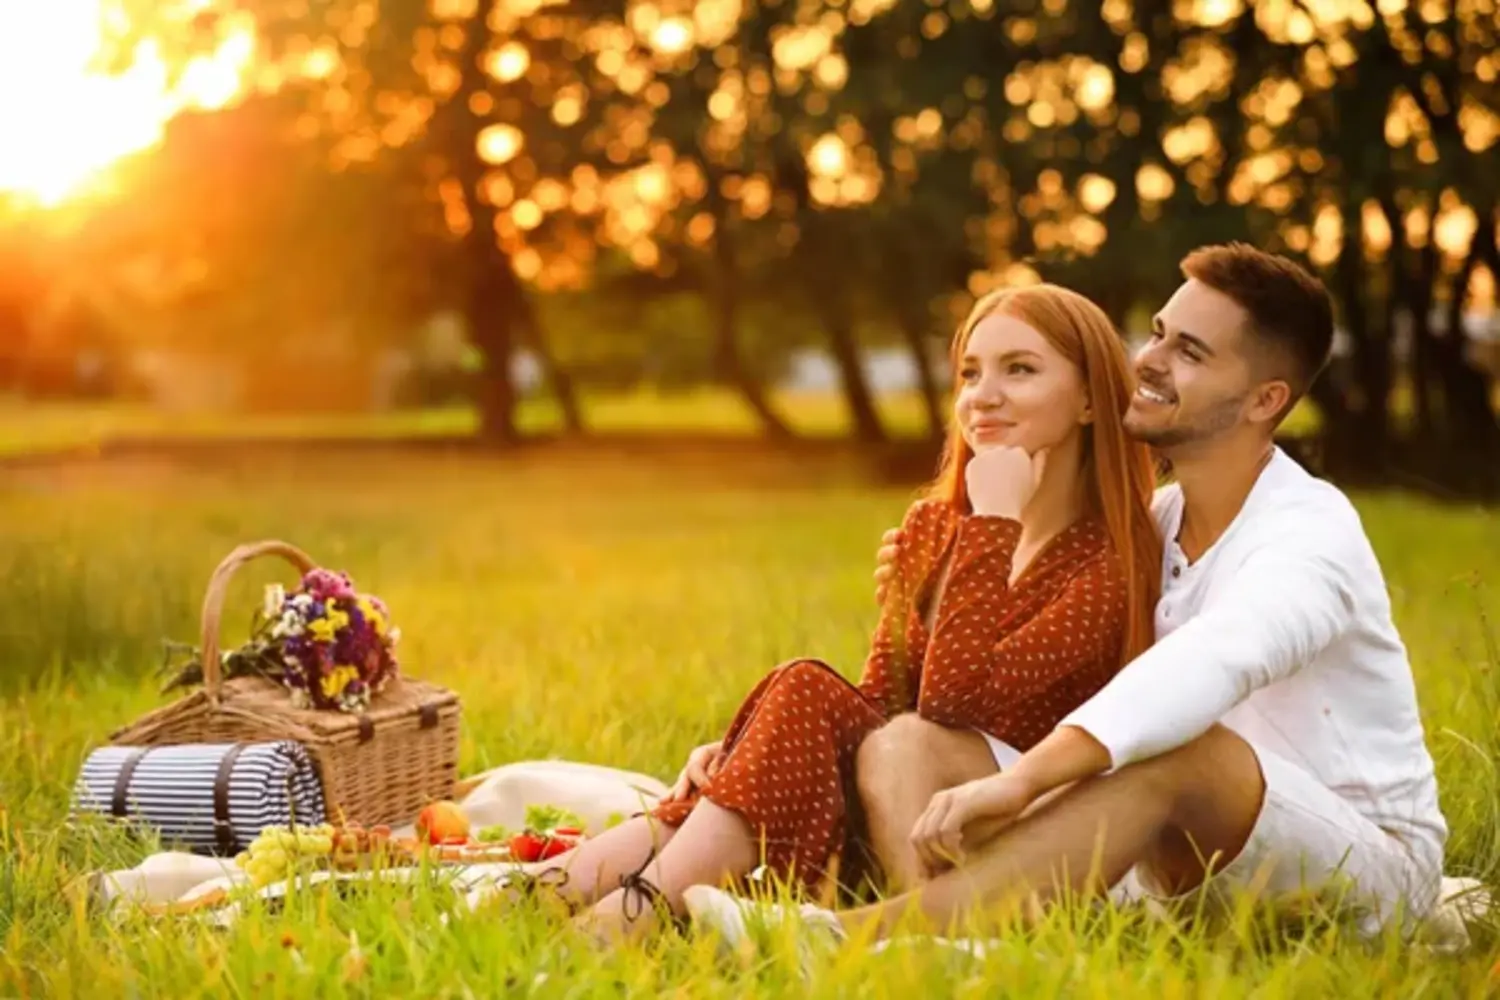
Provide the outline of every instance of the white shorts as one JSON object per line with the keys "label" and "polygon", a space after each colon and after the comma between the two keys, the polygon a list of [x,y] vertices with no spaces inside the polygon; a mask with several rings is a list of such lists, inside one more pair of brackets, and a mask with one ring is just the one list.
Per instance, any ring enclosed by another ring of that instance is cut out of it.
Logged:
{"label": "white shorts", "polygon": [[[1267,787],[1262,807],[1245,846],[1233,860],[1211,872],[1205,884],[1178,897],[1193,899],[1206,890],[1207,901],[1218,907],[1233,906],[1236,898],[1251,895],[1272,903],[1299,900],[1354,913],[1366,933],[1373,934],[1399,913],[1409,918],[1425,916],[1436,902],[1441,885],[1441,859],[1424,859],[1301,768],[1270,751],[1252,744]],[[1159,888],[1146,865],[1137,865],[1112,891],[1116,900],[1173,898]]]}
{"label": "white shorts", "polygon": [[994,757],[997,767],[1002,771],[1013,766],[1022,756],[1021,752],[983,730],[975,730],[981,734],[988,744]]}

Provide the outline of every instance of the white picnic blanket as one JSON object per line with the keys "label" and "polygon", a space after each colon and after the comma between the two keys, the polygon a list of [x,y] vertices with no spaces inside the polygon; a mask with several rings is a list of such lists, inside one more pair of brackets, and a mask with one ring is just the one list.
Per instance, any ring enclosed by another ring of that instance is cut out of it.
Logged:
{"label": "white picnic blanket", "polygon": [[[602,830],[614,815],[630,816],[651,807],[669,788],[659,780],[643,774],[583,763],[564,761],[528,761],[501,766],[461,782],[455,796],[475,830],[496,824],[520,830],[529,805],[552,805],[578,813],[589,830]],[[230,858],[217,858],[182,852],[163,852],[150,856],[135,867],[94,875],[84,888],[93,900],[111,906],[117,903],[165,904],[186,903],[221,889],[237,888],[249,880]],[[473,888],[513,867],[508,865],[452,866],[456,885]],[[414,836],[414,823],[392,831],[393,838]],[[404,879],[401,869],[390,869],[385,876]]]}
{"label": "white picnic blanket", "polygon": [[[534,761],[505,765],[462,782],[457,799],[476,828],[498,824],[519,829],[529,805],[553,805],[569,809],[580,815],[589,829],[602,829],[613,815],[639,813],[667,792],[667,785],[646,775],[588,764],[562,761]],[[103,903],[183,904],[241,886],[248,879],[230,860],[167,851],[150,857],[134,868],[101,874],[88,886],[92,896]],[[1489,915],[1493,903],[1489,890],[1475,879],[1452,877],[1443,879],[1440,902],[1420,934],[1422,946],[1444,954],[1460,953],[1470,947],[1468,924]],[[499,882],[518,866],[511,863],[450,866],[441,875],[454,890],[472,901],[482,898],[485,888]],[[211,920],[222,926],[232,922],[240,911],[240,904],[229,902],[213,910]],[[301,879],[305,883],[360,879],[367,875],[326,873]],[[404,880],[418,876],[416,869],[393,868],[380,873],[383,879]],[[287,883],[277,883],[258,892],[262,898],[273,899],[287,892]],[[983,948],[983,942],[958,942],[966,947]],[[411,836],[411,828],[393,831],[395,836]]]}

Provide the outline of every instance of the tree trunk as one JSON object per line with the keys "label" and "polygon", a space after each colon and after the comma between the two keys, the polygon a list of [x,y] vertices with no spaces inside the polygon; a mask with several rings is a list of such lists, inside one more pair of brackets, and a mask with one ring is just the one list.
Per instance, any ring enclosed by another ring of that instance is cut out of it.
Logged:
{"label": "tree trunk", "polygon": [[1417,391],[1418,437],[1433,442],[1445,435],[1445,414],[1439,412],[1441,396],[1435,392],[1435,376],[1433,360],[1434,336],[1431,327],[1431,315],[1437,271],[1437,252],[1430,237],[1427,242],[1418,252],[1418,273],[1407,287],[1407,300],[1413,323],[1413,379]]}
{"label": "tree trunk", "polygon": [[1342,307],[1344,324],[1353,350],[1345,373],[1352,384],[1340,384],[1337,371],[1330,371],[1314,383],[1313,397],[1321,409],[1325,427],[1325,450],[1330,469],[1352,478],[1373,479],[1382,476],[1389,460],[1391,368],[1388,339],[1373,331],[1366,301],[1368,282],[1363,256],[1364,233],[1359,202],[1351,196],[1342,206],[1345,222],[1345,235],[1334,269],[1333,281]]}
{"label": "tree trunk", "polygon": [[[926,439],[939,443],[947,432],[940,391],[929,353],[930,292],[942,279],[933,280],[934,271],[941,273],[942,262],[934,266],[932,253],[919,260],[910,248],[923,245],[934,251],[943,246],[945,234],[933,231],[939,222],[932,215],[895,208],[876,240],[880,248],[877,253],[881,297],[894,317],[910,352],[926,420]],[[880,105],[866,121],[878,162],[883,164],[892,162],[894,113],[889,105]],[[868,45],[873,36],[859,34]],[[862,54],[878,59],[873,51]]]}
{"label": "tree trunk", "polygon": [[828,334],[832,353],[839,370],[845,398],[849,411],[856,440],[868,444],[878,444],[886,441],[887,437],[865,372],[850,310],[847,303],[836,295],[824,299],[819,310],[825,330]]}
{"label": "tree trunk", "polygon": [[739,340],[740,275],[734,239],[729,230],[729,212],[720,190],[717,176],[710,175],[708,204],[715,222],[713,242],[713,270],[709,282],[716,337],[716,366],[721,376],[736,388],[759,421],[766,436],[775,441],[788,441],[797,436],[772,405],[761,382],[745,360]]}
{"label": "tree trunk", "polygon": [[776,186],[794,195],[803,237],[790,264],[798,269],[804,301],[808,303],[828,336],[831,352],[838,369],[856,440],[871,444],[886,442],[887,438],[863,366],[855,331],[849,284],[858,278],[858,266],[852,259],[848,230],[839,231],[834,220],[812,204],[806,163],[796,149],[785,147],[776,165]]}
{"label": "tree trunk", "polygon": [[26,315],[20,303],[10,303],[0,296],[0,392],[21,388],[22,361],[25,355],[29,333]]}
{"label": "tree trunk", "polygon": [[1391,234],[1389,257],[1388,327],[1394,334],[1398,318],[1404,310],[1409,313],[1412,321],[1407,372],[1412,391],[1414,424],[1413,432],[1409,437],[1429,441],[1434,432],[1434,419],[1426,381],[1427,323],[1422,293],[1407,269],[1407,245],[1402,217],[1391,190],[1387,189],[1380,194],[1379,202]]}
{"label": "tree trunk", "polygon": [[1487,378],[1470,365],[1465,357],[1466,336],[1462,327],[1463,309],[1472,275],[1479,262],[1483,247],[1493,247],[1495,242],[1494,208],[1482,208],[1478,216],[1480,221],[1473,236],[1462,267],[1454,282],[1445,335],[1433,341],[1433,357],[1436,376],[1442,387],[1448,426],[1448,444],[1456,449],[1455,460],[1472,459],[1487,459],[1495,454],[1500,437],[1500,431],[1490,399],[1490,391]]}
{"label": "tree trunk", "polygon": [[480,416],[480,437],[489,443],[502,445],[515,443],[519,438],[515,420],[516,394],[509,367],[513,345],[513,298],[507,293],[493,254],[478,246],[472,236],[466,240],[470,266],[481,272],[470,276],[469,294],[465,297],[465,316],[472,339],[484,357],[484,364],[476,379],[475,390]]}
{"label": "tree trunk", "polygon": [[483,355],[484,363],[475,385],[482,440],[496,444],[510,444],[519,439],[515,419],[516,393],[510,370],[517,323],[522,317],[523,293],[507,255],[497,242],[494,207],[480,196],[481,185],[488,168],[478,155],[478,137],[485,121],[471,109],[470,96],[488,88],[479,60],[489,41],[487,21],[489,4],[480,3],[466,25],[466,40],[460,55],[461,83],[448,108],[452,116],[447,155],[457,178],[462,184],[470,225],[461,243],[467,293],[462,298],[470,338]]}
{"label": "tree trunk", "polygon": [[928,350],[930,345],[926,325],[911,304],[897,308],[898,321],[911,354],[923,403],[927,424],[927,438],[933,441],[941,441],[945,435],[948,424],[944,416],[940,390]]}
{"label": "tree trunk", "polygon": [[534,308],[523,295],[518,299],[521,315],[521,332],[526,344],[536,353],[545,378],[551,389],[560,409],[565,430],[573,435],[586,432],[575,383],[570,372],[558,361]]}

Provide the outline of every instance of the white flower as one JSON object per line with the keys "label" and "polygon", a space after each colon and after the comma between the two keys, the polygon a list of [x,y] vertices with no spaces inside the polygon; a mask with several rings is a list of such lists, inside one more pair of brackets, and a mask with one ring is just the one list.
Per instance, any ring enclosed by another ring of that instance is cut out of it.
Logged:
{"label": "white flower", "polygon": [[399,627],[392,627],[388,631],[387,638],[388,646],[393,647],[399,643],[401,636],[401,631]]}
{"label": "white flower", "polygon": [[300,593],[290,599],[288,603],[296,608],[303,609],[311,606],[313,599],[311,595],[307,593]]}
{"label": "white flower", "polygon": [[280,584],[271,584],[266,587],[263,608],[263,612],[266,618],[274,618],[281,614],[286,599],[285,588]]}
{"label": "white flower", "polygon": [[288,608],[282,615],[278,623],[273,630],[273,636],[297,636],[303,634],[304,628],[301,618],[294,609]]}

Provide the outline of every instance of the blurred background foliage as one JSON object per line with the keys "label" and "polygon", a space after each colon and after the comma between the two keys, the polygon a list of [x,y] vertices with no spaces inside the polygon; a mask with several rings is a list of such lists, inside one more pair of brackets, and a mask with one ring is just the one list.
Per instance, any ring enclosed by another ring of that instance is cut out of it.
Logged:
{"label": "blurred background foliage", "polygon": [[865,446],[938,435],[948,401],[947,341],[973,296],[996,284],[1056,280],[1090,295],[1134,338],[1178,282],[1177,260],[1196,245],[1242,238],[1302,259],[1325,279],[1340,305],[1337,359],[1293,429],[1311,436],[1326,473],[1354,481],[1420,483],[1440,491],[1500,491],[1500,322],[1496,310],[1500,176],[1500,13],[1495,0],[700,0],[52,0],[0,14],[0,393],[27,400],[88,397],[167,413],[352,413],[455,406],[473,414],[465,429],[501,446],[538,431],[526,407],[545,408],[544,427],[585,435],[610,395],[722,390],[772,439],[811,434],[787,400],[825,392],[840,403],[840,432]]}

